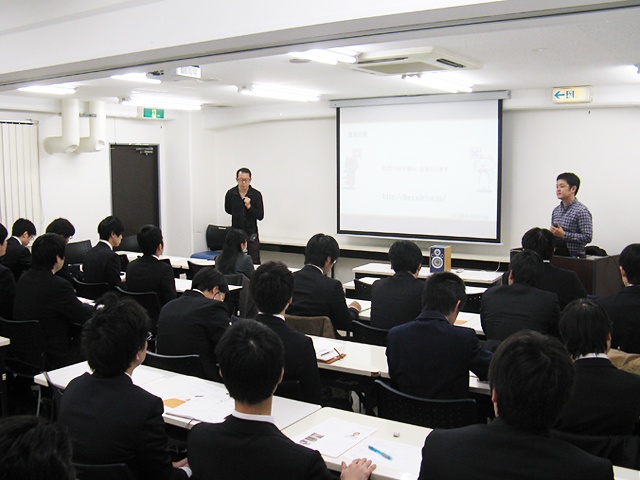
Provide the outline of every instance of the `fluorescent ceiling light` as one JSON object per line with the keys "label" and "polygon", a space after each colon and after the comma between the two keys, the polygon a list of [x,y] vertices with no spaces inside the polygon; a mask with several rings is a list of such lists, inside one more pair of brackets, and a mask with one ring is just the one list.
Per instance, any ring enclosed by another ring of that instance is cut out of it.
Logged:
{"label": "fluorescent ceiling light", "polygon": [[117,75],[113,75],[109,78],[120,80],[136,82],[142,83],[157,84],[162,84],[161,80],[153,78],[148,78],[146,73],[127,73],[125,74]]}
{"label": "fluorescent ceiling light", "polygon": [[178,99],[143,95],[137,95],[133,94],[130,99],[124,99],[121,103],[125,105],[142,106],[140,107],[157,108],[171,110],[191,110],[189,111],[201,110],[202,106],[202,103],[194,100]]}
{"label": "fluorescent ceiling light", "polygon": [[301,58],[323,63],[334,65],[341,63],[349,63],[351,64],[356,63],[358,53],[344,49],[327,50],[319,49],[310,49],[312,50],[304,51],[291,52],[288,54],[296,58]]}
{"label": "fluorescent ceiling light", "polygon": [[18,88],[19,91],[35,93],[40,93],[60,95],[67,95],[76,93],[76,89],[72,87],[68,87],[53,85],[45,86],[36,85],[38,86],[34,86],[24,87]]}
{"label": "fluorescent ceiling light", "polygon": [[238,87],[238,92],[242,94],[274,99],[295,101],[310,102],[319,101],[319,95],[307,92],[296,90],[286,89],[279,87],[252,84],[250,85],[242,86]]}
{"label": "fluorescent ceiling light", "polygon": [[472,92],[473,88],[473,84],[466,84],[462,82],[442,78],[433,74],[410,74],[406,75],[402,75],[402,79],[410,82],[431,88],[448,92],[453,93],[463,92],[468,93]]}

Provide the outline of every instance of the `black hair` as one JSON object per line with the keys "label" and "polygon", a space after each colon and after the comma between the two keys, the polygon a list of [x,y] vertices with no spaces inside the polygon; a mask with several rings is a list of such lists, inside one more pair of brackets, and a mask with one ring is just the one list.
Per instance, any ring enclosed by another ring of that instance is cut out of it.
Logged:
{"label": "black hair", "polygon": [[340,250],[337,241],[331,236],[319,233],[311,237],[308,242],[305,249],[305,264],[311,264],[323,268],[326,260],[329,257],[333,263],[339,258]]}
{"label": "black hair", "polygon": [[575,195],[577,195],[580,185],[580,180],[578,176],[574,173],[569,172],[565,172],[558,175],[556,181],[560,180],[564,180],[568,184],[569,188],[576,186]]}
{"label": "black hair", "polygon": [[522,330],[511,335],[499,345],[491,360],[489,371],[489,379],[491,390],[495,392],[497,399],[497,415],[511,426],[536,433],[545,432],[554,425],[564,406],[572,394],[575,375],[574,367],[566,348],[555,338],[529,330]]}
{"label": "black hair", "polygon": [[227,281],[222,273],[218,271],[213,267],[202,267],[194,276],[192,282],[192,288],[202,291],[213,290],[213,288],[217,286],[222,293],[228,293],[229,290]]}
{"label": "black hair", "polygon": [[423,262],[423,256],[419,247],[413,242],[406,240],[401,240],[393,243],[390,248],[388,254],[392,269],[396,272],[409,272],[414,273]]}
{"label": "black hair", "polygon": [[215,259],[215,265],[218,270],[225,274],[232,274],[236,273],[235,267],[238,256],[242,255],[242,244],[247,242],[247,235],[243,230],[237,229],[229,229],[226,234],[222,251],[219,256]]}
{"label": "black hair", "polygon": [[294,287],[294,278],[292,273],[284,263],[271,261],[262,264],[255,271],[250,283],[250,292],[260,312],[267,314],[279,314],[284,310],[292,296]]}
{"label": "black hair", "polygon": [[543,260],[551,260],[555,251],[555,236],[547,229],[543,229],[538,227],[534,227],[527,231],[523,236],[521,240],[521,244],[524,249],[532,250],[539,254]]}
{"label": "black hair", "polygon": [[634,244],[631,244],[625,247],[622,251],[619,258],[619,263],[625,272],[628,282],[632,284],[640,284],[640,246],[639,242]]}
{"label": "black hair", "polygon": [[612,324],[605,310],[594,301],[587,299],[576,299],[567,305],[562,313],[559,325],[560,335],[569,353],[573,358],[592,353],[607,353],[608,347],[608,340],[612,330]]}
{"label": "black hair", "polygon": [[160,228],[152,224],[148,224],[141,227],[136,237],[139,246],[142,253],[146,255],[154,255],[159,245],[163,243],[163,236]]}
{"label": "black hair", "polygon": [[7,238],[8,234],[8,232],[6,228],[3,224],[0,223],[0,244],[3,244]]}
{"label": "black hair", "polygon": [[149,329],[149,320],[146,310],[136,302],[126,299],[119,299],[114,293],[107,293],[96,302],[96,307],[93,317],[84,324],[82,332],[82,350],[88,361],[90,367],[97,373],[106,377],[110,377],[124,373],[130,366],[139,351],[145,348]]}
{"label": "black hair", "polygon": [[34,268],[52,270],[57,261],[57,258],[65,259],[66,240],[60,235],[53,233],[46,233],[35,239],[32,248],[32,264]]}
{"label": "black hair", "polygon": [[72,237],[75,233],[75,228],[70,221],[64,218],[57,218],[48,225],[46,229],[46,233],[54,233],[58,234],[62,236],[67,240]]}
{"label": "black hair", "polygon": [[423,311],[435,311],[447,315],[453,312],[458,301],[460,301],[460,310],[466,304],[466,292],[465,285],[462,279],[455,274],[450,272],[443,272],[431,275],[426,279],[424,288],[422,294],[422,305]]}
{"label": "black hair", "polygon": [[226,330],[216,347],[215,353],[219,364],[223,381],[231,397],[243,404],[254,405],[272,396],[276,388],[283,370],[284,362],[284,348],[279,336],[269,328],[254,320],[243,319],[236,322]]}
{"label": "black hair", "polygon": [[72,480],[76,478],[72,463],[72,446],[66,429],[60,424],[50,422],[40,417],[32,416],[10,416],[0,420],[0,478],[6,479],[39,480]]}
{"label": "black hair", "polygon": [[108,216],[99,223],[98,227],[98,231],[100,239],[105,241],[109,239],[113,232],[116,236],[122,235],[125,229],[123,224],[120,219],[114,216]]}
{"label": "black hair", "polygon": [[249,175],[250,179],[252,176],[251,170],[245,167],[241,167],[243,168],[238,169],[236,173],[236,179],[240,173],[244,173]]}
{"label": "black hair", "polygon": [[535,285],[544,268],[543,260],[539,254],[532,250],[524,250],[517,253],[513,258],[510,265],[510,269],[513,276],[513,283],[528,285]]}
{"label": "black hair", "polygon": [[23,218],[18,218],[14,223],[12,227],[12,236],[19,237],[23,235],[26,231],[30,236],[36,236],[36,228],[34,224],[30,220]]}

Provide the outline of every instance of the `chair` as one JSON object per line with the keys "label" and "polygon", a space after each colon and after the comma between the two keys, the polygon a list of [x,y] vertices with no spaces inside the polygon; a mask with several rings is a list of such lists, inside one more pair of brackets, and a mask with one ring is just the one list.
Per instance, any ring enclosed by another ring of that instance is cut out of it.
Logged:
{"label": "chair", "polygon": [[135,478],[127,465],[123,464],[97,465],[90,465],[75,463],[73,463],[77,480],[135,480]]}
{"label": "chair", "polygon": [[375,383],[378,405],[378,413],[379,417],[430,428],[440,428],[447,429],[461,427],[477,423],[477,414],[476,403],[474,399],[445,400],[426,399],[402,393],[378,379]]}
{"label": "chair", "polygon": [[155,335],[157,332],[157,326],[158,318],[160,313],[161,307],[157,294],[154,292],[133,292],[125,290],[117,285],[115,288],[118,294],[122,298],[129,298],[139,303],[148,313],[151,323],[151,332]]}
{"label": "chair", "polygon": [[19,321],[7,320],[0,318],[0,335],[10,339],[10,343],[7,348],[6,365],[6,370],[15,375],[31,379],[36,375],[46,370],[46,341],[42,330],[38,320]]}
{"label": "chair", "polygon": [[237,315],[242,318],[254,318],[257,313],[257,309],[249,290],[250,280],[243,274],[228,274],[224,276],[229,285],[237,285],[243,287],[238,291],[231,292],[225,297],[231,305],[230,312],[231,315]]}
{"label": "chair", "polygon": [[354,280],[355,292],[355,298],[365,300],[371,300],[372,285],[357,279]]}
{"label": "chair", "polygon": [[208,225],[206,232],[206,241],[208,249],[214,251],[222,250],[226,236],[227,232],[231,227],[227,226]]}
{"label": "chair", "polygon": [[137,239],[137,235],[130,235],[123,238],[119,246],[113,249],[115,251],[120,251],[141,252]]}
{"label": "chair", "polygon": [[325,316],[298,316],[285,314],[285,322],[292,328],[297,331],[306,335],[311,335],[329,338],[335,338],[335,330],[329,317]]}
{"label": "chair", "polygon": [[78,296],[81,297],[93,300],[96,300],[106,293],[111,290],[108,283],[89,283],[81,281],[74,277],[73,278],[74,286]]}
{"label": "chair", "polygon": [[201,264],[197,260],[193,261],[191,260],[187,260],[188,267],[187,278],[188,279],[192,280],[196,273],[200,270],[204,268],[210,267],[212,266],[211,262],[207,261],[206,262]]}
{"label": "chair", "polygon": [[156,354],[158,353],[147,352],[145,359],[143,364],[152,367],[177,373],[205,379],[209,378],[205,374],[200,355],[193,354],[189,355],[179,355],[175,356]]}
{"label": "chair", "polygon": [[372,327],[359,321],[352,321],[352,336],[350,340],[359,343],[386,347],[387,335],[389,330]]}
{"label": "chair", "polygon": [[70,265],[75,264],[83,264],[86,254],[92,247],[90,240],[84,240],[84,241],[68,243],[65,249],[65,260],[66,264]]}
{"label": "chair", "polygon": [[615,436],[587,435],[571,433],[557,430],[551,430],[551,436],[565,441],[593,455],[608,459],[615,465],[636,470],[640,467],[640,437],[633,435],[619,435]]}

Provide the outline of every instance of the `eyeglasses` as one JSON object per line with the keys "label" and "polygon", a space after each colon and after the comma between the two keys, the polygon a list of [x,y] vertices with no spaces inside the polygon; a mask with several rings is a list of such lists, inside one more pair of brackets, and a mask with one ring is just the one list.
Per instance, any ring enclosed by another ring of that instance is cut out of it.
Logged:
{"label": "eyeglasses", "polygon": [[150,332],[148,332],[146,339],[147,342],[150,342],[154,337],[152,333]]}
{"label": "eyeglasses", "polygon": [[251,178],[238,178],[236,179],[238,183],[249,183],[251,180]]}

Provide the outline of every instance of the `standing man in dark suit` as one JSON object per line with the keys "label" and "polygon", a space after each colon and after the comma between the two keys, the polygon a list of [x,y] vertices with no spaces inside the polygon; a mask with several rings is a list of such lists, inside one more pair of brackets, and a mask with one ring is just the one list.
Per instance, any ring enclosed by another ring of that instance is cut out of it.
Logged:
{"label": "standing man in dark suit", "polygon": [[166,355],[181,355],[196,354],[200,355],[205,372],[210,379],[219,380],[215,351],[216,346],[222,335],[230,324],[227,305],[223,302],[228,291],[228,286],[224,276],[213,267],[206,267],[199,270],[195,275],[192,281],[192,289],[186,291],[178,298],[167,303],[161,310],[158,322],[156,344],[158,353]]}
{"label": "standing man in dark suit", "polygon": [[163,404],[161,399],[133,384],[132,377],[133,371],[145,360],[149,323],[147,315],[142,307],[130,300],[119,300],[113,293],[102,298],[103,303],[97,307],[95,315],[83,328],[82,339],[83,350],[94,374],[86,373],[70,382],[65,391],[61,404],[58,421],[67,427],[72,441],[74,462],[86,464],[103,464],[126,463],[137,480],[180,480],[192,476],[185,459],[172,465],[163,418]]}
{"label": "standing man in dark suit", "polygon": [[249,169],[244,167],[237,170],[236,176],[237,186],[228,190],[225,196],[225,211],[232,216],[232,228],[242,230],[248,235],[248,244],[247,249],[249,254],[252,258],[254,264],[260,264],[260,244],[258,232],[257,221],[264,219],[264,209],[262,196],[261,192],[251,186],[252,175]]}
{"label": "standing man in dark suit", "polygon": [[0,259],[3,264],[12,271],[16,283],[20,276],[31,267],[32,261],[31,253],[28,246],[36,234],[36,229],[34,224],[28,219],[20,218],[14,222],[12,229],[12,237],[8,239],[6,251],[4,255]]}
{"label": "standing man in dark suit", "polygon": [[395,272],[394,276],[378,280],[373,283],[371,294],[371,326],[388,330],[395,326],[408,322],[416,318],[422,311],[421,295],[424,288],[424,281],[417,278],[423,262],[423,256],[419,247],[413,242],[406,240],[393,242],[388,253],[392,268]]}
{"label": "standing man in dark suit", "polygon": [[388,334],[386,354],[392,386],[405,393],[423,398],[440,399],[456,399],[468,397],[469,369],[477,374],[479,378],[486,379],[491,353],[481,347],[474,330],[453,325],[460,310],[466,301],[465,284],[457,275],[448,272],[431,275],[426,281],[422,296],[423,311],[415,320],[392,328]]}
{"label": "standing man in dark suit", "polygon": [[[57,218],[48,225],[45,232],[59,234],[64,238],[67,245],[75,233],[75,228],[70,221],[64,218]],[[68,281],[75,288],[72,272],[69,269],[66,263],[56,274],[58,276]]]}
{"label": "standing man in dark suit", "polygon": [[590,455],[574,446],[549,436],[549,432],[570,396],[574,380],[574,369],[567,351],[557,339],[531,331],[521,331],[511,336],[498,347],[491,363],[489,378],[496,419],[488,425],[481,424],[448,430],[434,430],[427,436],[422,452],[422,461],[419,480],[468,480],[522,479],[535,480],[561,479],[570,480],[613,480],[613,469],[610,461]]}
{"label": "standing man in dark suit", "polygon": [[[12,319],[13,306],[16,287],[15,279],[11,270],[0,263],[0,317],[7,319]],[[0,258],[6,253],[8,231],[4,225],[0,224]]]}
{"label": "standing man in dark suit", "polygon": [[556,294],[538,289],[533,286],[543,269],[543,260],[535,251],[525,250],[515,255],[512,261],[509,279],[509,285],[503,285],[490,288],[483,294],[480,314],[482,326],[488,340],[494,340],[494,345],[520,330],[529,329],[558,337],[559,306]]}
{"label": "standing man in dark suit", "polygon": [[128,264],[126,274],[127,289],[132,292],[156,292],[161,306],[172,300],[177,296],[173,271],[171,265],[160,261],[159,257],[163,252],[164,248],[163,237],[161,229],[154,225],[144,225],[137,234],[137,241],[144,256]]}
{"label": "standing man in dark suit", "polygon": [[124,229],[124,225],[117,217],[109,216],[102,220],[98,225],[99,241],[92,249],[87,252],[83,265],[84,281],[91,283],[108,283],[111,288],[121,285],[120,273],[121,269],[121,263],[119,255],[112,250],[119,246],[122,240]]}
{"label": "standing man in dark suit", "polygon": [[285,353],[284,380],[300,381],[300,400],[312,403],[320,403],[321,388],[315,352],[311,339],[301,333],[294,330],[285,323],[284,312],[290,304],[294,287],[294,277],[283,262],[267,262],[259,267],[254,273],[250,286],[250,290],[259,311],[256,320],[265,325],[275,332],[283,343]]}
{"label": "standing man in dark suit", "polygon": [[15,320],[38,320],[44,333],[46,348],[47,369],[53,369],[80,361],[78,336],[79,330],[78,326],[86,321],[91,316],[93,308],[79,301],[70,283],[55,275],[64,263],[66,242],[60,235],[49,233],[37,238],[33,245],[33,267],[21,276],[16,288],[13,316]]}
{"label": "standing man in dark suit", "polygon": [[576,382],[572,397],[565,406],[555,428],[574,433],[590,435],[629,435],[633,433],[640,416],[640,376],[620,370],[613,365],[606,355],[610,348],[611,332],[611,323],[603,308],[591,300],[581,299],[573,302],[563,312],[560,324],[560,332],[563,341],[574,361],[576,373]]}
{"label": "standing man in dark suit", "polygon": [[[220,372],[229,393],[235,402],[235,410],[221,424],[199,423],[190,430],[187,441],[189,461],[196,477],[202,479],[244,480],[249,479],[272,480],[329,480],[333,478],[319,452],[295,443],[278,430],[271,415],[274,390],[282,380],[284,372],[284,355],[282,341],[268,328],[250,320],[240,320],[229,328],[219,343],[216,351],[220,364]],[[375,468],[369,460],[356,458],[348,467],[343,461],[341,476],[342,480],[366,480]]]}
{"label": "standing man in dark suit", "polygon": [[640,243],[634,243],[624,248],[619,259],[621,276],[624,286],[622,290],[615,295],[598,299],[598,303],[606,310],[612,322],[612,337],[611,346],[622,350],[628,353],[640,353]]}
{"label": "standing man in dark suit", "polygon": [[337,261],[340,253],[337,241],[331,236],[319,233],[313,236],[308,242],[305,249],[305,266],[299,271],[294,274],[295,280],[295,286],[293,294],[293,301],[287,313],[303,316],[328,316],[331,320],[335,329],[350,331],[352,320],[356,320],[361,309],[359,303],[355,301],[347,306],[342,285],[339,281],[326,276]]}

